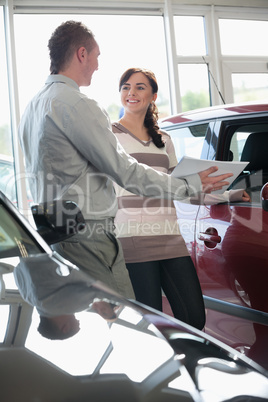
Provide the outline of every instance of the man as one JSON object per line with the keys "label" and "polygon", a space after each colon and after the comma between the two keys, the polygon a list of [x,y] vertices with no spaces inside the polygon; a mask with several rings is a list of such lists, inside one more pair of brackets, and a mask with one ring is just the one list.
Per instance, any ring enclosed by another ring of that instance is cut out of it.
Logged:
{"label": "man", "polygon": [[127,155],[112,132],[110,121],[106,112],[95,102],[80,92],[79,87],[90,85],[93,74],[98,68],[99,47],[91,31],[80,22],[68,21],[59,26],[52,35],[48,43],[51,63],[50,69],[51,73],[44,88],[36,95],[27,107],[20,123],[19,134],[26,161],[26,168],[34,201],[38,203],[58,199],[71,200],[77,203],[82,211],[87,224],[87,229],[66,241],[54,246],[57,251],[80,268],[89,272],[93,277],[102,281],[126,297],[135,297],[124,262],[121,246],[114,236],[113,220],[117,210],[117,203],[112,181],[134,193],[150,197],[180,199],[219,189],[228,183],[224,180],[233,174],[213,177],[208,176],[218,169],[214,168],[180,179],[174,178],[138,163],[135,159]]}

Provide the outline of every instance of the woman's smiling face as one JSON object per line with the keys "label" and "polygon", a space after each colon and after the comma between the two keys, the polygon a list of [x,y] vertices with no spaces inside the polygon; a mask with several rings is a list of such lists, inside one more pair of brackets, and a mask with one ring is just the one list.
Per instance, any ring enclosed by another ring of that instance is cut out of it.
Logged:
{"label": "woman's smiling face", "polygon": [[146,112],[149,106],[152,101],[156,100],[157,94],[153,94],[152,88],[148,79],[143,73],[139,72],[131,75],[127,81],[122,85],[121,90],[121,102],[125,110],[129,112]]}

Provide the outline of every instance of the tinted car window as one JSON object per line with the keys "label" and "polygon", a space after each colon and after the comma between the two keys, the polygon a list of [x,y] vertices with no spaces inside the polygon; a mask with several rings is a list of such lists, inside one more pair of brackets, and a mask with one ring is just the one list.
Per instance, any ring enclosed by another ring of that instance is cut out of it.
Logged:
{"label": "tinted car window", "polygon": [[235,132],[232,138],[231,142],[230,149],[232,152],[232,160],[236,161],[240,161],[241,159],[241,155],[246,141],[250,133],[237,131],[239,132]]}
{"label": "tinted car window", "polygon": [[[256,203],[260,203],[260,192],[262,187],[268,180],[268,160],[267,155],[268,137],[268,127],[262,125],[246,126],[242,126],[237,129],[232,136],[231,140],[229,153],[231,156],[231,160],[240,161],[247,161],[249,162],[245,169],[237,179],[233,185],[233,188],[245,188],[248,193],[250,194],[252,202]],[[262,131],[266,128],[267,131]]]}

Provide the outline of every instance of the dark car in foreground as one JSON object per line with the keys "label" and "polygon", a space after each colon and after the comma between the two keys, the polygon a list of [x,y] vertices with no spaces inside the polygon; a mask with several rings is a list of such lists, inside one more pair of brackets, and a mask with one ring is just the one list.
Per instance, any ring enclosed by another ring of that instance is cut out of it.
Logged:
{"label": "dark car in foreground", "polygon": [[249,162],[244,170],[233,183],[230,188],[235,189],[245,189],[251,197],[251,202],[228,202],[215,205],[195,205],[183,202],[175,202],[180,229],[196,267],[205,300],[207,315],[205,331],[218,339],[231,346],[268,368],[268,294],[267,290],[268,278],[268,213],[267,202],[268,162],[268,104],[225,105],[184,113],[166,118],[160,124],[161,128],[168,132],[173,139],[178,159],[185,155],[207,160],[229,161],[231,166],[232,161],[244,161]]}
{"label": "dark car in foreground", "polygon": [[64,267],[68,272],[68,263],[51,250],[47,243],[9,201],[0,191],[0,234],[1,312],[0,355],[1,402],[71,402],[93,401],[131,402],[214,401],[266,401],[268,397],[268,373],[263,368],[235,350],[214,339],[210,336],[166,315],[133,301],[126,300],[108,290],[98,282],[92,284],[98,301],[116,306],[116,319],[107,322],[90,304],[85,310],[76,314],[80,322],[80,331],[70,338],[63,340],[50,340],[41,336],[37,330],[38,315],[35,308],[29,305],[22,299],[18,290],[12,283],[12,272],[19,259],[32,258],[41,265],[44,256],[58,263],[61,273]]}

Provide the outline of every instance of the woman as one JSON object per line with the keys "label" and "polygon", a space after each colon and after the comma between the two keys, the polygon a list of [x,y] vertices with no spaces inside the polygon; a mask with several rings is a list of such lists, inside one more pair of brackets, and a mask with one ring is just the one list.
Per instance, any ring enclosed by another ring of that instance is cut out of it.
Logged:
{"label": "woman", "polygon": [[[175,209],[172,200],[154,199],[137,196],[123,189],[116,186],[119,208],[115,221],[118,237],[123,245],[124,255],[137,301],[162,311],[162,290],[164,291],[175,317],[200,329],[204,328],[205,320],[205,312],[202,294],[195,268],[179,230]],[[157,96],[158,87],[156,79],[152,72],[144,69],[130,68],[121,77],[119,87],[124,114],[120,120],[113,124],[113,131],[126,151],[141,163],[146,164],[160,171],[168,173],[172,172],[177,163],[174,147],[170,137],[167,133],[160,131],[157,124],[158,112],[155,103]]]}

